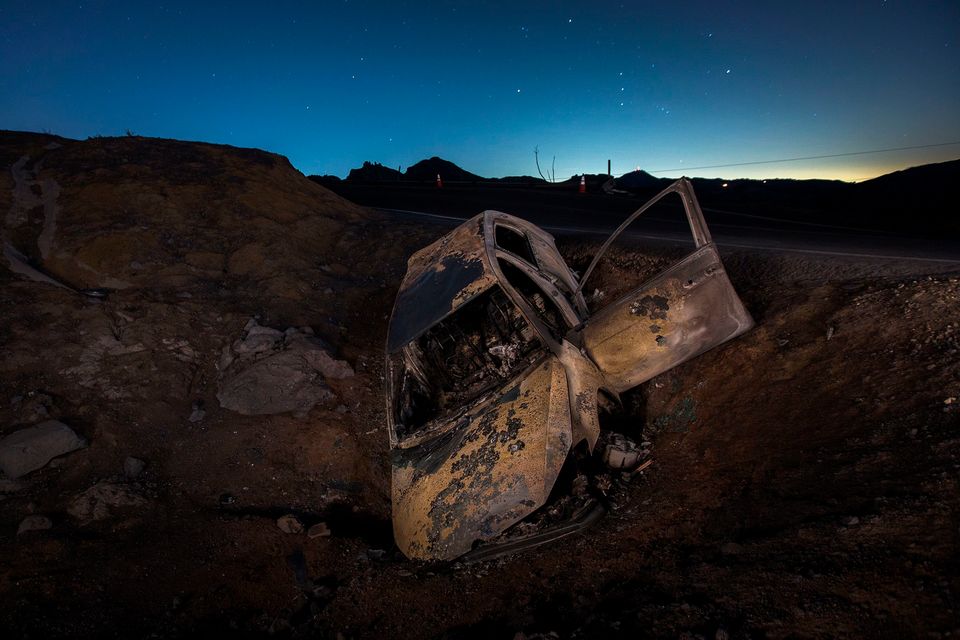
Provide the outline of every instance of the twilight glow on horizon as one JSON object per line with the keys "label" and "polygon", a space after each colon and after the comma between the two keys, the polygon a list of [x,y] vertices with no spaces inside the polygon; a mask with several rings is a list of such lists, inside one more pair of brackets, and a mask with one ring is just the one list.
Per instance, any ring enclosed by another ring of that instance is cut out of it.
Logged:
{"label": "twilight glow on horizon", "polygon": [[47,2],[6,0],[0,4],[0,129],[43,131],[74,138],[124,133],[256,147],[286,155],[302,173],[343,175],[366,160],[401,168],[436,154],[482,176],[536,175],[533,149],[538,146],[542,168],[556,158],[556,177],[605,172],[608,158],[616,176],[639,167],[667,178],[698,167],[920,146],[924,148],[798,161],[705,168],[688,174],[707,177],[771,177],[863,179],[905,167],[959,158],[960,134],[960,2],[737,3],[469,2],[424,3],[335,1],[329,2],[211,3]]}

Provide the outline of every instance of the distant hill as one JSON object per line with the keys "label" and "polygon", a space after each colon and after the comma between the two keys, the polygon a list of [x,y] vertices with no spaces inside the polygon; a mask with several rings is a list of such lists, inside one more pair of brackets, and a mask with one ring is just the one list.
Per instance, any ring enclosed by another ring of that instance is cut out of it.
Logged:
{"label": "distant hill", "polygon": [[[438,174],[444,182],[485,182],[509,184],[542,184],[547,183],[542,178],[531,176],[507,176],[500,178],[486,178],[470,172],[447,160],[435,156],[416,163],[403,172],[383,165],[377,162],[365,161],[361,167],[351,169],[345,181],[353,183],[375,183],[405,181],[410,182],[434,182]],[[334,185],[341,180],[335,176],[326,176],[310,175],[309,179],[326,186]]]}
{"label": "distant hill", "polygon": [[501,178],[491,178],[487,180],[501,183],[512,184],[546,184],[546,181],[541,178],[527,175],[521,176],[505,176]]}
{"label": "distant hill", "polygon": [[623,175],[615,179],[615,184],[616,188],[625,190],[644,189],[660,186],[664,182],[664,179],[658,178],[642,170],[637,170]]}
{"label": "distant hill", "polygon": [[362,166],[351,170],[346,180],[357,182],[374,182],[397,181],[401,179],[403,175],[398,170],[388,167],[386,167],[379,163],[373,163],[365,161]]}
{"label": "distant hill", "polygon": [[928,164],[897,171],[858,183],[859,188],[869,189],[877,193],[889,193],[906,188],[915,188],[932,189],[936,191],[946,193],[951,187],[955,187],[957,177],[960,172],[960,159],[945,162]]}
{"label": "distant hill", "polygon": [[444,181],[459,182],[475,182],[486,181],[487,179],[467,171],[447,160],[435,156],[416,163],[408,168],[403,175],[405,180],[412,181],[434,181],[439,174]]}
{"label": "distant hill", "polygon": [[909,212],[917,208],[937,209],[943,218],[957,218],[948,212],[957,210],[956,187],[960,182],[960,159],[939,163],[929,164],[898,171],[856,184],[853,192],[856,197],[865,199],[879,212],[886,215],[896,211]]}
{"label": "distant hill", "polygon": [[[960,217],[947,215],[955,207],[951,187],[960,182],[960,159],[906,169],[860,183],[818,179],[745,179],[691,178],[698,198],[705,210],[740,216],[745,220],[773,219],[783,222],[882,230],[917,236],[932,236],[960,233]],[[398,172],[366,163],[363,167],[373,167],[362,173],[352,172],[341,188],[332,180],[313,175],[311,179],[366,204],[370,194],[350,189],[349,184],[361,185],[373,183],[359,180],[356,176],[381,176],[380,185],[396,184],[398,176],[410,186],[432,184],[439,172],[445,183],[494,189],[501,185],[521,190],[525,188],[561,193],[577,194],[582,174],[577,174],[558,182],[549,182],[528,176],[485,178],[464,170],[451,162],[436,157],[416,163],[400,176]],[[638,169],[615,178],[604,174],[583,174],[588,194],[604,194],[608,197],[644,201],[672,183],[673,178],[661,178]],[[382,194],[384,199],[378,206],[395,206],[395,201]],[[508,207],[511,201],[505,201],[498,206]]]}

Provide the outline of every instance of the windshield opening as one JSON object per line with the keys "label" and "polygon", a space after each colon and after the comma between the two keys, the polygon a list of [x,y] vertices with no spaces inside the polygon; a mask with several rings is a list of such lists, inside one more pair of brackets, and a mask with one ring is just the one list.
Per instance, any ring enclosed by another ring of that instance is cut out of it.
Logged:
{"label": "windshield opening", "polygon": [[435,419],[467,407],[490,390],[510,380],[538,359],[543,354],[543,347],[534,330],[498,285],[494,286],[465,305],[391,356],[396,374],[393,403],[395,431],[398,439],[417,434]]}

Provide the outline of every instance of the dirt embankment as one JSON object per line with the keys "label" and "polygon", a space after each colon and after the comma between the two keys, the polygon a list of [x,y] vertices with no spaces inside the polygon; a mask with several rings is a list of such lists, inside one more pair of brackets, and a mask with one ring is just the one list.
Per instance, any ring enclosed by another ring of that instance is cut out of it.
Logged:
{"label": "dirt embankment", "polygon": [[[609,517],[583,535],[515,557],[471,567],[422,566],[405,561],[392,546],[389,521],[389,474],[381,395],[381,364],[386,322],[408,255],[446,229],[391,223],[309,182],[278,155],[227,147],[130,138],[74,141],[22,134],[0,136],[0,206],[6,242],[66,289],[0,268],[0,437],[51,418],[69,425],[88,445],[16,480],[3,480],[0,507],[0,627],[18,636],[185,635],[223,627],[251,635],[378,637],[528,637],[555,632],[562,637],[923,637],[957,631],[960,437],[960,276],[923,266],[732,252],[724,256],[730,276],[759,324],[752,332],[650,382],[625,398],[628,422],[652,441],[655,462],[621,497]],[[236,354],[254,315],[263,328],[306,327],[356,374],[325,381],[334,395],[305,412],[250,417],[220,407],[217,397],[224,348]],[[669,253],[628,248],[602,262],[595,285],[607,299],[670,259]],[[332,535],[313,538],[281,530],[276,519],[292,513],[305,527],[324,521]],[[572,238],[558,243],[573,267],[582,271],[593,248]],[[70,290],[110,288],[103,299]],[[37,530],[16,532],[30,515]]]}

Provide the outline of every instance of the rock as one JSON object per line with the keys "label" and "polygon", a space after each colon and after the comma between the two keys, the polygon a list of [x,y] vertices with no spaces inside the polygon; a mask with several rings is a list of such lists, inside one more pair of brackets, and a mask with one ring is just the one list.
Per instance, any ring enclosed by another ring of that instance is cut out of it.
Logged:
{"label": "rock", "polygon": [[826,339],[827,341],[831,340],[835,333],[835,329],[832,325],[827,327],[826,335]]}
{"label": "rock", "polygon": [[206,412],[203,408],[204,404],[203,400],[199,399],[192,404],[192,411],[189,417],[188,416],[188,421],[192,423],[196,423],[203,420]]}
{"label": "rock", "polygon": [[319,522],[310,527],[307,532],[308,537],[312,539],[320,537],[327,537],[331,535],[331,532],[328,526],[323,522]]}
{"label": "rock", "polygon": [[124,473],[127,478],[134,479],[138,477],[142,473],[146,466],[144,461],[134,457],[128,457],[124,462]]}
{"label": "rock", "polygon": [[105,481],[96,484],[74,498],[67,510],[69,514],[78,520],[79,524],[83,525],[113,517],[119,510],[143,506],[147,503],[146,499],[135,493],[126,485],[110,483]]}
{"label": "rock", "polygon": [[844,519],[843,524],[846,526],[850,527],[858,525],[860,521],[858,517],[855,516],[851,516]]}
{"label": "rock", "polygon": [[720,548],[720,552],[725,555],[736,555],[741,554],[743,550],[742,546],[736,543],[732,542],[728,542],[723,544]]}
{"label": "rock", "polygon": [[253,319],[247,324],[244,338],[234,342],[230,354],[221,354],[221,377],[217,397],[222,407],[247,415],[264,415],[289,412],[302,417],[316,404],[333,398],[333,393],[326,384],[326,379],[341,379],[355,375],[353,369],[344,361],[334,359],[322,341],[303,330],[292,328],[284,332],[258,325]]}
{"label": "rock", "polygon": [[299,519],[294,514],[288,514],[279,518],[276,522],[278,528],[285,533],[292,534],[298,534],[303,532],[303,526]]}
{"label": "rock", "polygon": [[54,402],[52,397],[47,394],[40,392],[30,392],[25,395],[19,397],[17,402],[14,402],[14,409],[19,412],[19,422],[24,424],[37,423],[46,420],[50,418]]}
{"label": "rock", "polygon": [[217,370],[221,372],[225,371],[234,360],[235,357],[230,346],[226,344],[222,349],[220,357],[217,364]]}
{"label": "rock", "polygon": [[0,495],[16,493],[29,487],[31,485],[24,481],[6,479],[0,478]]}
{"label": "rock", "polygon": [[263,327],[256,324],[249,329],[245,338],[237,341],[233,345],[233,350],[238,356],[254,354],[271,351],[281,348],[285,334],[278,330],[267,327]]}
{"label": "rock", "polygon": [[10,479],[15,479],[41,468],[55,457],[66,454],[86,446],[85,440],[77,435],[71,428],[59,421],[49,420],[34,426],[19,430],[0,440],[0,468]]}
{"label": "rock", "polygon": [[19,526],[17,533],[18,536],[29,531],[38,531],[51,529],[53,525],[51,520],[44,516],[36,515],[26,516]]}

